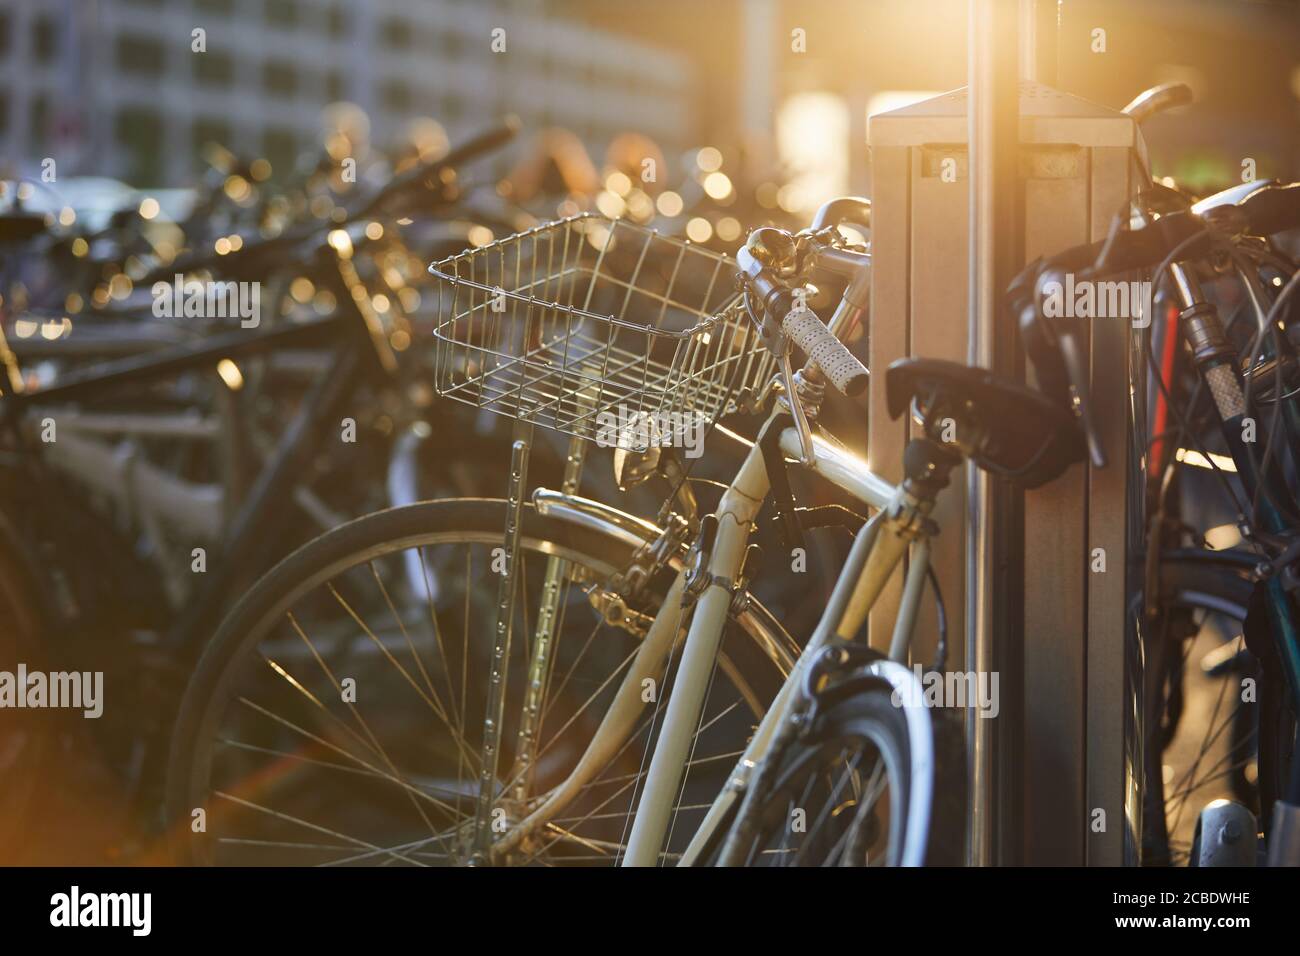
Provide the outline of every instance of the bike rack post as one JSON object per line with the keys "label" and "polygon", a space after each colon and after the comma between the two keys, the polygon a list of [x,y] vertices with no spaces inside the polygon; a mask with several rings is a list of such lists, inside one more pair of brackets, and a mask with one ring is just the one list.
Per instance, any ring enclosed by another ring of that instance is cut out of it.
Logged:
{"label": "bike rack post", "polygon": [[[561,588],[569,572],[569,563],[563,558],[549,556],[528,660],[529,668],[517,741],[515,766],[510,775],[515,782],[514,798],[521,801],[525,799],[531,784],[539,742],[537,738],[546,686],[550,673],[551,657],[559,608]],[[569,497],[578,493],[586,452],[585,439],[574,436],[569,441],[561,493]]]}
{"label": "bike rack post", "polygon": [[[969,227],[967,361],[1011,377],[1016,367],[1014,334],[999,312],[1000,293],[1014,276],[1016,265],[1015,179],[1018,156],[1017,43],[1019,33],[1014,0],[969,0],[968,57]],[[965,628],[967,668],[983,674],[999,671],[1009,655],[1011,608],[1020,599],[1019,589],[1010,586],[1016,572],[996,574],[995,559],[1015,565],[1018,550],[1008,541],[1018,528],[1019,510],[1011,495],[982,470],[968,464],[966,487]],[[968,835],[968,863],[988,866],[994,859],[993,781],[996,740],[990,720],[971,717],[967,722],[967,746],[970,763],[970,821]]]}
{"label": "bike rack post", "polygon": [[[964,670],[989,667],[999,674],[1000,712],[977,758],[977,795],[976,859],[989,863],[1118,864],[1134,857],[1138,837],[1141,760],[1140,657],[1134,653],[1137,623],[1128,611],[1130,536],[1141,526],[1140,499],[1130,500],[1126,487],[1136,468],[1130,438],[1143,395],[1141,362],[1130,361],[1131,330],[1123,320],[1105,319],[1093,323],[1091,385],[1110,466],[1100,471],[1080,463],[1047,487],[1009,497],[1010,519],[994,497],[993,525],[975,525],[981,539],[966,541],[972,500],[963,486],[947,488],[935,512],[945,532],[933,541],[932,560],[950,609],[967,607],[970,581],[1013,580],[1022,594],[984,642],[976,641],[962,615],[949,613],[949,648],[968,648]],[[967,324],[978,288],[953,276],[954,266],[978,252],[979,275],[999,276],[992,250],[971,247],[971,179],[981,177],[978,155],[972,169],[966,88],[870,118],[873,208],[872,369],[908,355],[985,363],[991,347],[995,370],[1015,334],[1011,318],[984,300],[972,328]],[[999,242],[1012,244],[1015,264],[1103,236],[1135,188],[1132,155],[1143,148],[1132,119],[1034,81],[1018,84],[1018,144],[1010,219],[1000,226],[990,195],[984,197]],[[895,482],[912,425],[885,416],[884,375],[872,377],[867,456],[874,469]],[[886,642],[900,599],[901,581],[895,580],[871,613],[871,643]],[[916,661],[929,660],[937,624],[932,607],[918,615]],[[967,578],[968,547],[984,548],[984,577]],[[975,110],[991,91],[975,90]],[[1012,520],[1023,498],[1023,524]]]}
{"label": "bike rack post", "polygon": [[492,813],[504,717],[506,682],[508,672],[514,613],[514,601],[520,527],[527,483],[528,462],[533,430],[532,424],[516,423],[510,470],[503,570],[499,585],[493,635],[493,648],[483,734],[482,763],[474,829],[474,850],[477,857],[484,857],[491,848]]}

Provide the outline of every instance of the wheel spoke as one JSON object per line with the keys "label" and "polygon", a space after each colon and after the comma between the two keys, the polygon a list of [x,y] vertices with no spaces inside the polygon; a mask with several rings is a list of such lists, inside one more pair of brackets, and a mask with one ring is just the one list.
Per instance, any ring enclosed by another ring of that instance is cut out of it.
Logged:
{"label": "wheel spoke", "polygon": [[388,773],[364,761],[355,755],[312,733],[246,698],[240,697],[239,701],[254,710],[290,730],[343,756],[355,761],[372,774],[381,778],[401,788],[414,796],[422,798],[452,816],[457,815],[458,811],[439,800],[434,796],[417,787],[396,772]]}
{"label": "wheel spoke", "polygon": [[[329,587],[330,592],[348,614],[378,648],[395,670],[399,673],[450,731],[457,746],[466,748],[468,760],[472,753],[465,742],[456,732],[448,716],[438,703],[427,695],[406,669],[396,659],[381,640],[372,631],[331,583]],[[317,659],[341,694],[341,687],[318,654]],[[295,620],[294,625],[303,639],[307,640]],[[315,655],[315,650],[311,643],[307,642]]]}
{"label": "wheel spoke", "polygon": [[[391,549],[376,535],[357,547],[355,561],[329,556],[329,577],[310,578],[322,557],[301,559],[301,584],[276,583],[284,591],[259,597],[276,610],[244,624],[247,632],[269,635],[219,663],[230,691],[207,705],[206,730],[192,751],[195,806],[210,799],[224,807],[207,845],[220,862],[279,862],[327,866],[454,865],[470,852],[483,766],[465,731],[481,719],[489,663],[474,633],[486,605],[476,595],[476,553],[501,538],[479,526],[422,541],[409,534]],[[577,764],[642,646],[638,637],[583,614],[585,581],[607,580],[618,570],[601,551],[590,561],[572,546],[529,538],[518,547],[513,627],[547,629],[508,657],[510,672],[526,667],[533,699],[525,701],[535,756],[522,762],[504,753],[490,799],[516,821],[534,813]],[[640,708],[632,730],[564,803],[569,813],[540,818],[537,829],[500,850],[500,863],[544,865],[618,862],[646,773],[644,765],[657,725],[654,718],[671,689],[675,655],[669,653],[656,703]],[[713,806],[703,795],[702,780],[724,775],[745,749],[735,740],[756,700],[754,674],[727,666],[724,682],[716,661],[672,811],[670,842],[682,813],[700,814]],[[361,702],[351,693],[353,679],[369,687]],[[395,587],[389,571],[396,564],[409,571]]]}
{"label": "wheel spoke", "polygon": [[437,711],[454,731],[457,725],[453,711],[451,718],[447,718],[448,709],[433,684],[422,657],[417,651],[408,630],[372,560],[367,563],[373,577],[389,610],[393,617],[427,688],[431,699],[437,706]]}
{"label": "wheel spoke", "polygon": [[351,844],[381,853],[387,853],[418,866],[426,865],[409,858],[396,851],[388,850],[349,836],[333,829],[315,824],[296,816],[272,809],[219,790],[213,794],[220,798],[281,820],[301,826],[308,829],[344,840]]}

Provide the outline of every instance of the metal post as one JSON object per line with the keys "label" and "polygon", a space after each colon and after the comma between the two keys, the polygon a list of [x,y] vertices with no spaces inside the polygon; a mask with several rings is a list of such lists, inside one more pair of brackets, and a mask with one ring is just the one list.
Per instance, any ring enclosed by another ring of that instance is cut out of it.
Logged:
{"label": "metal post", "polygon": [[[551,555],[548,560],[529,658],[529,670],[518,734],[515,763],[511,776],[515,781],[514,796],[518,801],[526,800],[532,783],[538,749],[542,708],[552,663],[551,657],[560,610],[561,588],[569,574],[569,561]],[[585,461],[586,441],[574,436],[569,442],[561,493],[570,496],[577,494]]]}
{"label": "metal post", "polygon": [[743,139],[757,168],[772,157],[766,155],[774,141],[775,85],[775,47],[778,22],[778,6],[775,0],[751,0],[742,6],[742,30],[743,70],[739,104]]}
{"label": "metal post", "polygon": [[1060,0],[1020,0],[1019,19],[1020,24],[1019,47],[1020,79],[1035,81],[1051,86],[1057,83],[1057,52],[1056,45],[1060,12]]}
{"label": "metal post", "polygon": [[[1014,271],[1015,241],[1015,183],[1018,134],[1017,65],[1017,0],[970,0],[968,7],[968,127],[970,187],[968,362],[994,370],[1006,362],[1005,333],[998,330],[1000,292]],[[1010,578],[997,572],[997,549],[1013,544],[997,532],[999,498],[987,473],[968,465],[967,486],[967,575],[965,623],[967,666],[982,674],[1000,667],[1000,645],[1009,639],[1007,601],[999,596],[996,581]],[[966,723],[972,772],[968,861],[975,866],[996,862],[994,804],[994,723],[972,715]]]}

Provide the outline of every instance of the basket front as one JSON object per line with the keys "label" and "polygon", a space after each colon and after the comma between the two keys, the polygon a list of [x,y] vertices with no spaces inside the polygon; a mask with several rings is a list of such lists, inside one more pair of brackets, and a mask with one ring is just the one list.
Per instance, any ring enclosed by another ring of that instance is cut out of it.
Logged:
{"label": "basket front", "polygon": [[436,330],[436,388],[442,396],[609,446],[640,448],[653,444],[698,448],[697,438],[747,390],[759,387],[773,369],[733,290],[734,262],[723,256],[627,222],[584,215],[533,229],[434,264],[430,270],[440,287]]}

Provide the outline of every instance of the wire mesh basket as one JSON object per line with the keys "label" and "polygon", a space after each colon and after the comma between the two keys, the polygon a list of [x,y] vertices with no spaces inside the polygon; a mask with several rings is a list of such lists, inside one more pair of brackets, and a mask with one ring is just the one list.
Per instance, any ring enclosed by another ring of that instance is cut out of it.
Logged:
{"label": "wire mesh basket", "polygon": [[436,389],[441,396],[608,446],[635,448],[686,444],[771,376],[773,361],[759,340],[734,289],[735,262],[728,257],[625,221],[584,214],[547,224],[434,263],[430,268],[439,288],[435,340]]}

